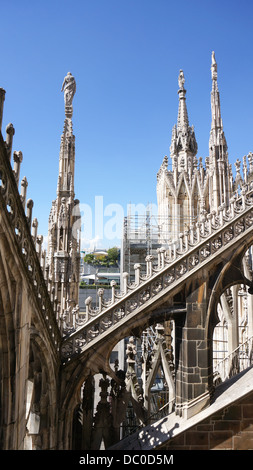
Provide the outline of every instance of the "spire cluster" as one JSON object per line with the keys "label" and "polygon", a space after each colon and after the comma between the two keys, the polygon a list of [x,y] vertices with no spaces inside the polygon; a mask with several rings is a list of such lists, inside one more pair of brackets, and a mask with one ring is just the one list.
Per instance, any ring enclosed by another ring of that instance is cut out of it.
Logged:
{"label": "spire cluster", "polygon": [[232,184],[232,171],[228,159],[227,145],[223,129],[223,125],[221,117],[220,100],[217,79],[217,64],[214,52],[212,52],[211,65],[211,76],[212,80],[211,99],[211,128],[209,142],[209,154],[205,160],[205,168],[202,162],[202,158],[197,156],[198,147],[193,126],[189,126],[189,121],[186,103],[185,77],[182,69],[179,73],[178,82],[179,87],[178,92],[179,100],[178,109],[177,124],[173,127],[170,151],[172,163],[172,171],[168,171],[167,164],[167,156],[163,161],[157,176],[157,188],[158,210],[160,216],[167,220],[164,232],[170,232],[172,237],[176,237],[196,220],[200,214],[208,213],[223,205],[228,206],[231,195],[233,191]]}

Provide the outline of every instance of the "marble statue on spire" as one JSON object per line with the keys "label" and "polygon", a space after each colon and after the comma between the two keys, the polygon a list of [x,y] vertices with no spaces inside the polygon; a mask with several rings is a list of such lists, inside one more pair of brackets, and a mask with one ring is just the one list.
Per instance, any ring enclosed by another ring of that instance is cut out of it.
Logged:
{"label": "marble statue on spire", "polygon": [[212,55],[211,72],[212,80],[217,80],[217,63],[215,57],[215,53],[216,52],[212,51]]}
{"label": "marble statue on spire", "polygon": [[57,311],[58,319],[67,318],[71,325],[78,308],[79,298],[80,254],[79,202],[75,197],[74,183],[75,167],[75,138],[72,127],[72,116],[73,112],[72,103],[74,95],[76,91],[76,83],[74,78],[70,72],[64,78],[61,91],[64,91],[65,107],[65,116],[63,132],[61,137],[59,161],[59,170],[57,186],[57,195],[56,200],[52,201],[52,205],[49,217],[48,232],[48,244],[49,248],[46,263],[49,280],[54,291],[54,298],[57,305]]}
{"label": "marble statue on spire", "polygon": [[73,110],[72,105],[73,98],[76,91],[76,83],[75,79],[72,75],[71,72],[68,72],[63,82],[61,91],[64,91],[65,109],[65,113],[66,117],[72,117]]}
{"label": "marble statue on spire", "polygon": [[182,89],[184,89],[184,85],[185,81],[183,70],[180,70],[179,76],[178,79],[179,88]]}

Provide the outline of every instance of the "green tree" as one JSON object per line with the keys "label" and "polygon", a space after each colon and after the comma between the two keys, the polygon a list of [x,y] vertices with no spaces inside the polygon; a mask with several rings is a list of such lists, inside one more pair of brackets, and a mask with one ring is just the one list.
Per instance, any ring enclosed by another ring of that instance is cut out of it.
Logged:
{"label": "green tree", "polygon": [[108,258],[108,262],[109,260],[110,264],[117,264],[119,255],[119,249],[116,247],[111,247],[113,248],[109,248],[107,252]]}
{"label": "green tree", "polygon": [[85,263],[92,264],[94,263],[94,255],[92,254],[87,254],[86,256],[85,254],[84,261]]}

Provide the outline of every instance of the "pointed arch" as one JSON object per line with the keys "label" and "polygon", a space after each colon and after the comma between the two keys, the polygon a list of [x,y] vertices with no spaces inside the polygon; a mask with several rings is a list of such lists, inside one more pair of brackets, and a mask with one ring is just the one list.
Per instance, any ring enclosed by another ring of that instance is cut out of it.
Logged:
{"label": "pointed arch", "polygon": [[15,333],[14,317],[13,313],[15,304],[16,294],[16,289],[15,282],[10,272],[7,272],[7,266],[1,254],[0,249],[0,431],[0,449],[6,449],[13,448],[14,437],[13,428],[13,423],[15,419],[15,414],[16,392],[15,386],[16,360]]}
{"label": "pointed arch", "polygon": [[41,334],[37,332],[33,326],[31,329],[31,335],[29,359],[29,368],[26,395],[26,434],[23,447],[27,450],[43,450],[56,448],[57,438],[56,430],[57,412],[57,388],[56,379],[57,375],[45,342]]}
{"label": "pointed arch", "polygon": [[190,189],[186,178],[185,173],[182,173],[179,179],[177,191],[177,216],[176,214],[177,219],[176,221],[178,229],[178,233],[183,232],[189,225],[191,221],[191,206]]}
{"label": "pointed arch", "polygon": [[192,209],[191,216],[191,220],[192,222],[197,219],[198,216],[200,211],[200,202],[201,194],[200,183],[198,175],[195,174],[193,180],[191,191],[191,211]]}

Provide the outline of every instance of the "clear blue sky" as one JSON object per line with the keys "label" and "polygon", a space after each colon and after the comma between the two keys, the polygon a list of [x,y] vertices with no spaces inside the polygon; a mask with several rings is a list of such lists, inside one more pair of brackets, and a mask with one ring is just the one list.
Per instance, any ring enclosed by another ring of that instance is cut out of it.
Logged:
{"label": "clear blue sky", "polygon": [[[0,0],[1,14],[0,42],[1,46],[1,67],[0,84],[6,91],[2,132],[5,139],[5,127],[10,121],[15,126],[14,150],[22,150],[24,158],[21,169],[21,178],[25,175],[29,181],[28,196],[34,200],[34,215],[39,219],[39,232],[46,236],[49,213],[52,201],[56,196],[60,141],[64,120],[64,100],[61,88],[64,77],[69,70],[76,78],[77,90],[74,100],[73,128],[76,139],[76,164],[75,187],[76,197],[94,209],[95,196],[103,196],[104,208],[109,204],[119,204],[126,213],[127,203],[156,203],[156,175],[164,156],[169,154],[172,127],[176,123],[178,102],[178,74],[180,69],[184,69],[189,119],[194,126],[199,149],[198,154],[204,158],[208,155],[208,145],[210,128],[211,52],[215,51],[218,68],[218,82],[221,98],[221,110],[231,163],[253,150],[253,95],[252,91],[253,61],[252,38],[253,0],[178,0],[45,0],[41,2],[34,0]],[[114,240],[103,244],[115,245]]]}

